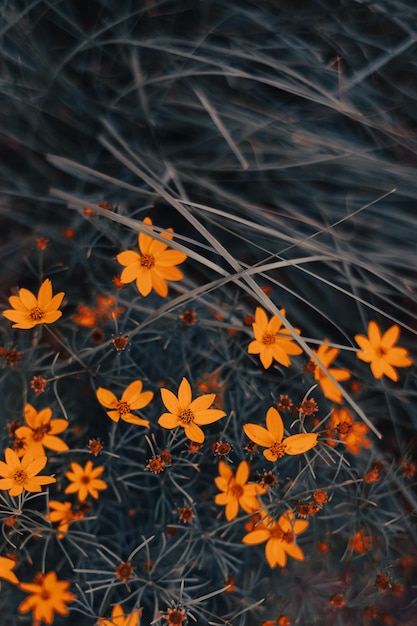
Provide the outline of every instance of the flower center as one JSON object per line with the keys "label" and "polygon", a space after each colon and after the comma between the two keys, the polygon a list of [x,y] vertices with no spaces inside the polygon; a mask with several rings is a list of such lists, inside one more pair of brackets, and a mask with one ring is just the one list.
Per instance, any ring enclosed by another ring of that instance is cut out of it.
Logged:
{"label": "flower center", "polygon": [[352,427],[352,426],[350,423],[346,422],[340,422],[337,427],[339,434],[344,435],[348,434]]}
{"label": "flower center", "polygon": [[45,601],[50,599],[50,592],[48,590],[44,589],[41,592],[40,597],[41,595],[42,600],[46,600]]}
{"label": "flower center", "polygon": [[81,483],[86,485],[90,483],[90,476],[86,475],[83,475],[80,480]]}
{"label": "flower center", "polygon": [[28,477],[27,473],[23,470],[18,470],[13,474],[13,479],[16,484],[22,485],[27,481]]}
{"label": "flower center", "polygon": [[269,448],[272,454],[278,458],[282,458],[285,454],[285,444],[276,442]]}
{"label": "flower center", "polygon": [[180,420],[187,424],[194,421],[194,417],[193,412],[189,409],[184,409],[179,416]]}
{"label": "flower center", "polygon": [[287,543],[293,543],[294,537],[293,538],[293,534],[290,530],[284,533],[283,532],[282,541],[283,541]]}
{"label": "flower center", "polygon": [[145,255],[141,256],[140,261],[141,266],[150,269],[155,265],[155,259],[153,255]]}
{"label": "flower center", "polygon": [[275,525],[275,526],[269,529],[270,531],[270,537],[273,538],[282,539],[282,538],[284,534],[282,530],[278,524]]}
{"label": "flower center", "polygon": [[263,336],[262,341],[265,345],[270,345],[274,344],[276,340],[276,336],[272,334],[265,333]]}
{"label": "flower center", "polygon": [[126,562],[124,563],[120,563],[118,567],[116,569],[116,577],[123,581],[126,581],[133,576],[133,569],[131,564],[130,562]]}
{"label": "flower center", "polygon": [[51,427],[49,423],[41,426],[33,430],[32,436],[34,441],[42,441],[42,440],[46,434],[50,431]]}
{"label": "flower center", "polygon": [[234,497],[239,498],[243,495],[244,491],[244,490],[242,486],[238,484],[235,484],[230,490],[231,493]]}
{"label": "flower center", "polygon": [[33,308],[32,308],[29,313],[29,317],[34,321],[38,321],[42,319],[44,316],[44,312],[37,306]]}
{"label": "flower center", "polygon": [[117,402],[116,408],[119,413],[120,416],[125,415],[130,412],[130,406],[127,402],[123,401],[118,401],[120,402]]}
{"label": "flower center", "polygon": [[375,349],[375,352],[378,358],[383,358],[386,356],[387,352],[387,350],[383,347],[379,346],[379,347]]}

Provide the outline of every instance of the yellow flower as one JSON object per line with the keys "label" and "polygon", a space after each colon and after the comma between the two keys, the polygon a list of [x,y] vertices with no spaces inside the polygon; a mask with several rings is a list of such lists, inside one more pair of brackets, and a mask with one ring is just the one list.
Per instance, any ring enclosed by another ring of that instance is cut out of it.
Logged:
{"label": "yellow flower", "polygon": [[[302,353],[302,349],[294,342],[289,330],[285,328],[281,328],[282,324],[278,317],[274,315],[269,322],[266,312],[261,308],[257,306],[255,314],[255,320],[252,325],[255,339],[249,343],[248,350],[248,354],[259,354],[262,365],[265,369],[269,368],[274,360],[287,367],[292,363],[287,355],[298,355]],[[285,317],[286,309],[280,309],[280,313]],[[298,328],[294,330],[299,334],[301,332]]]}
{"label": "yellow flower", "polygon": [[225,411],[209,408],[216,398],[216,393],[202,395],[192,401],[192,392],[191,387],[187,379],[183,378],[178,390],[178,398],[169,389],[161,388],[161,394],[162,400],[169,413],[163,413],[159,418],[158,424],[167,429],[172,429],[178,426],[184,428],[185,434],[191,441],[198,443],[204,442],[204,431],[198,426],[210,424],[217,421],[226,415]]}
{"label": "yellow flower", "polygon": [[281,567],[285,567],[287,560],[287,555],[297,560],[304,561],[304,555],[300,547],[295,544],[295,540],[296,536],[302,533],[308,528],[309,522],[304,520],[295,520],[292,512],[289,508],[284,514],[280,516],[279,520],[275,521],[264,511],[260,524],[243,538],[242,542],[247,545],[255,545],[266,542],[265,551],[265,555],[269,565],[273,569],[277,564]]}
{"label": "yellow flower", "polygon": [[68,615],[68,610],[66,604],[76,599],[76,596],[68,591],[69,582],[57,580],[56,572],[52,571],[44,575],[38,575],[33,583],[21,583],[19,588],[31,594],[20,605],[18,609],[19,613],[25,613],[32,610],[34,622],[38,623],[42,620],[48,625],[52,625],[54,618],[54,613],[56,612],[64,616]]}
{"label": "yellow flower", "polygon": [[62,312],[58,310],[65,294],[61,292],[52,297],[52,284],[50,279],[45,279],[40,288],[37,297],[29,290],[21,288],[18,296],[9,296],[9,302],[12,308],[4,311],[2,315],[14,323],[12,328],[29,329],[40,324],[50,324],[55,322],[62,316]]}
{"label": "yellow flower", "polygon": [[97,626],[139,626],[139,620],[141,615],[141,611],[139,609],[135,609],[131,614],[125,614],[121,605],[117,603],[113,608],[111,617],[110,621],[104,618],[100,618],[98,622]]}
{"label": "yellow flower", "polygon": [[266,424],[267,428],[251,423],[243,425],[245,434],[254,442],[259,445],[266,448],[263,453],[264,457],[268,460],[274,462],[286,454],[291,455],[296,455],[304,453],[316,446],[318,437],[318,433],[301,433],[284,438],[284,426],[283,421],[279,413],[274,407],[270,407],[266,415]]}
{"label": "yellow flower", "polygon": [[45,456],[45,447],[54,451],[59,452],[68,450],[69,446],[61,439],[55,435],[64,431],[68,426],[67,420],[63,419],[57,419],[51,420],[52,416],[52,412],[49,407],[37,412],[33,406],[27,403],[24,408],[24,416],[27,426],[22,426],[16,429],[15,436],[24,441],[24,447],[18,451],[18,456],[22,456],[28,449],[32,450],[36,456]]}
{"label": "yellow flower", "polygon": [[99,466],[93,469],[93,464],[91,460],[88,460],[84,468],[76,462],[71,462],[71,470],[64,475],[73,483],[66,487],[64,493],[74,493],[78,492],[78,499],[83,502],[87,497],[89,495],[98,500],[98,491],[107,489],[107,483],[97,477],[104,471],[104,466]]}
{"label": "yellow flower", "polygon": [[124,391],[119,401],[114,393],[107,389],[99,387],[96,392],[96,396],[99,403],[106,408],[112,409],[106,413],[115,423],[121,419],[129,423],[145,427],[149,427],[149,421],[141,418],[132,414],[131,411],[140,409],[148,405],[151,401],[154,394],[150,391],[142,392],[142,383],[139,379],[129,385]]}
{"label": "yellow flower", "polygon": [[0,490],[8,490],[10,496],[18,496],[25,490],[31,492],[42,492],[41,486],[57,482],[54,477],[46,476],[36,476],[45,467],[47,460],[46,456],[37,457],[32,450],[28,450],[20,460],[15,451],[10,448],[6,448],[5,453],[5,462],[0,461]]}
{"label": "yellow flower", "polygon": [[[185,261],[188,255],[169,248],[166,244],[141,231],[138,236],[138,245],[140,254],[132,250],[124,251],[117,255],[118,262],[125,267],[120,276],[122,283],[129,283],[135,280],[137,288],[142,296],[147,296],[153,289],[161,296],[165,298],[168,294],[167,280],[178,281],[183,278],[182,272],[175,266]],[[169,232],[161,233],[161,236],[169,241],[173,239],[172,229],[168,229]],[[147,217],[142,222],[148,226],[148,231],[153,232],[151,219]]]}
{"label": "yellow flower", "polygon": [[5,557],[0,557],[0,578],[8,581],[14,584],[19,584],[19,581],[15,574],[11,570],[16,566],[16,561],[12,559]]}
{"label": "yellow flower", "polygon": [[250,466],[245,460],[239,464],[235,476],[231,469],[224,461],[220,461],[218,466],[219,476],[215,478],[215,483],[219,490],[223,492],[215,496],[215,503],[225,507],[225,514],[228,521],[232,520],[238,515],[239,505],[246,513],[252,513],[260,508],[260,505],[257,496],[265,493],[266,489],[257,484],[253,483],[247,484],[249,476]]}
{"label": "yellow flower", "polygon": [[355,335],[354,339],[361,349],[357,354],[357,358],[369,364],[373,375],[376,379],[380,379],[384,375],[396,382],[399,377],[395,367],[410,367],[414,362],[409,358],[407,349],[400,347],[394,347],[398,340],[400,335],[400,329],[398,325],[393,325],[382,335],[379,325],[374,321],[370,321],[368,325],[368,337],[361,335]]}
{"label": "yellow flower", "polygon": [[[318,358],[320,362],[334,378],[338,382],[346,380],[350,378],[351,374],[349,370],[341,368],[329,368],[330,364],[335,360],[340,352],[340,350],[336,348],[331,348],[324,343],[319,346],[317,351],[313,350],[314,353]],[[314,377],[319,383],[325,397],[334,402],[341,403],[343,398],[342,394],[336,386],[330,379],[320,366],[313,362],[315,366],[314,371]],[[324,341],[328,341],[326,338]]]}

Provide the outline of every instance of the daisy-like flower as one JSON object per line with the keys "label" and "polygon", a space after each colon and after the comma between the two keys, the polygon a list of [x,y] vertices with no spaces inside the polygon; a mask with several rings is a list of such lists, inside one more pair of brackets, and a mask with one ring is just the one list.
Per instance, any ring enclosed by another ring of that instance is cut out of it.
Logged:
{"label": "daisy-like flower", "polygon": [[116,603],[113,608],[111,616],[111,619],[100,618],[98,622],[97,626],[139,626],[139,620],[141,615],[141,611],[139,609],[135,609],[132,613],[125,614],[121,605]]}
{"label": "daisy-like flower", "polygon": [[40,288],[37,297],[30,291],[24,288],[20,288],[18,296],[9,296],[9,302],[12,308],[3,312],[3,316],[14,323],[12,328],[29,329],[40,324],[52,324],[62,316],[62,312],[58,310],[64,297],[64,291],[52,296],[52,284],[50,279],[45,279]]}
{"label": "daisy-like flower", "polygon": [[126,422],[149,428],[149,421],[132,414],[131,411],[141,409],[148,405],[153,398],[154,394],[150,391],[142,392],[143,383],[139,380],[135,380],[124,391],[119,401],[114,393],[107,389],[99,387],[96,392],[96,396],[99,403],[106,408],[112,409],[106,413],[115,423],[121,419]]}
{"label": "daisy-like flower", "polygon": [[0,578],[8,581],[14,584],[19,584],[19,580],[12,570],[16,566],[16,561],[12,559],[5,557],[0,557]]}
{"label": "daisy-like flower", "polygon": [[318,433],[301,433],[284,438],[284,426],[283,421],[279,413],[274,407],[270,407],[267,412],[266,417],[266,423],[267,429],[257,424],[250,423],[243,426],[245,434],[255,443],[265,448],[263,455],[269,461],[274,462],[286,455],[296,455],[304,453],[316,446],[318,437]]}
{"label": "daisy-like flower", "polygon": [[379,325],[374,321],[370,321],[368,325],[368,337],[361,335],[355,335],[354,339],[361,349],[356,355],[362,361],[369,363],[373,375],[376,379],[380,379],[385,375],[396,383],[399,377],[395,367],[410,367],[414,362],[409,358],[407,348],[395,347],[400,335],[400,328],[397,324],[392,326],[382,335]]}
{"label": "daisy-like flower", "polygon": [[198,443],[202,443],[205,437],[203,431],[199,426],[210,424],[217,421],[227,414],[222,410],[209,408],[216,399],[216,393],[207,394],[200,396],[192,401],[192,392],[190,384],[184,377],[178,389],[178,397],[168,389],[162,388],[161,393],[162,401],[169,412],[161,415],[158,420],[158,424],[164,428],[171,429],[175,428],[179,426],[183,428],[186,436],[192,441]]}
{"label": "daisy-like flower", "polygon": [[260,524],[243,538],[242,542],[247,545],[255,545],[266,542],[265,551],[265,555],[269,565],[273,569],[277,564],[281,567],[285,567],[287,560],[287,555],[297,560],[304,561],[304,555],[301,549],[295,542],[296,536],[304,532],[309,527],[309,522],[304,520],[296,520],[292,511],[290,509],[280,516],[278,521],[273,520],[264,510],[262,515]]}
{"label": "daisy-like flower", "polygon": [[[337,434],[338,438],[343,441],[347,449],[353,454],[359,454],[363,448],[367,449],[371,447],[371,443],[366,436],[369,431],[368,426],[361,422],[354,422],[351,412],[344,406],[339,409],[333,408],[329,422],[330,431],[329,434]],[[331,445],[338,445],[334,442],[327,442]]]}
{"label": "daisy-like flower", "polygon": [[218,466],[219,476],[215,478],[215,483],[219,490],[223,492],[215,496],[215,503],[225,507],[225,513],[227,521],[233,520],[238,514],[239,506],[247,513],[252,513],[260,508],[260,505],[257,496],[265,493],[267,490],[260,485],[253,483],[247,483],[249,477],[250,467],[246,461],[242,461],[239,465],[235,475],[231,469],[224,461],[220,461]]}
{"label": "daisy-like flower", "polygon": [[[330,364],[336,359],[340,352],[340,350],[336,348],[332,348],[326,345],[327,339],[325,339],[323,344],[320,345],[317,351],[313,350],[313,351],[323,366],[333,377],[337,382],[344,381],[350,378],[351,374],[349,370],[341,368],[329,368]],[[314,377],[316,381],[318,381],[325,397],[333,402],[340,403],[342,402],[343,398],[342,394],[336,386],[330,379],[321,367],[312,361],[312,366],[314,363]]]}
{"label": "daisy-like flower", "polygon": [[18,496],[25,490],[29,492],[42,492],[41,486],[57,482],[55,478],[50,476],[36,476],[46,466],[47,460],[47,456],[36,456],[33,450],[28,450],[20,460],[15,451],[10,448],[6,448],[5,453],[5,462],[0,461],[0,490],[8,490],[10,496]]}
{"label": "daisy-like flower", "polygon": [[79,501],[84,501],[90,494],[93,498],[98,499],[98,491],[107,489],[107,485],[106,482],[98,478],[104,470],[104,466],[99,466],[93,469],[93,464],[91,460],[88,460],[84,468],[76,462],[71,462],[71,470],[65,474],[72,484],[68,485],[65,490],[65,493],[74,493],[78,492],[78,497]]}
{"label": "daisy-like flower", "polygon": [[[186,260],[187,255],[177,250],[169,249],[168,245],[141,231],[138,236],[138,245],[140,253],[130,250],[124,251],[117,255],[118,262],[125,267],[120,276],[122,283],[129,283],[135,280],[137,288],[142,296],[147,296],[153,289],[162,297],[167,297],[168,293],[167,280],[178,281],[183,278],[183,274],[176,266]],[[169,241],[173,239],[173,229],[166,229],[170,232],[161,233],[162,237]],[[151,219],[147,217],[142,222],[148,226],[149,232],[153,232]]]}
{"label": "daisy-like flower", "polygon": [[176,609],[168,608],[166,614],[162,615],[163,619],[167,621],[167,626],[175,626],[183,624],[186,619],[186,615],[184,610],[180,609]]}
{"label": "daisy-like flower", "polygon": [[[262,365],[265,369],[269,368],[274,360],[287,367],[290,366],[291,362],[288,355],[298,355],[302,353],[302,348],[295,343],[289,330],[283,327],[281,322],[275,314],[269,321],[265,311],[261,308],[257,306],[255,314],[255,320],[252,325],[255,339],[249,343],[248,350],[248,354],[259,354]],[[285,309],[280,309],[280,313],[285,317],[286,312]],[[294,330],[300,335],[301,330],[297,329]]]}
{"label": "daisy-like flower", "polygon": [[25,613],[32,610],[34,622],[39,623],[42,619],[48,626],[53,623],[55,612],[61,615],[66,616],[69,612],[66,605],[76,599],[76,596],[68,591],[70,583],[66,581],[62,581],[58,580],[55,572],[51,571],[45,575],[39,574],[32,583],[20,583],[20,589],[31,594],[20,605],[18,609],[19,613]]}
{"label": "daisy-like flower", "polygon": [[62,539],[69,529],[69,525],[72,521],[82,519],[83,513],[73,511],[71,502],[61,502],[50,499],[49,504],[50,513],[45,515],[46,519],[53,523],[58,522],[58,533],[57,535],[58,539]]}
{"label": "daisy-like flower", "polygon": [[61,439],[55,435],[64,431],[68,426],[67,420],[63,419],[52,419],[52,411],[49,407],[37,412],[33,406],[27,403],[24,408],[24,416],[27,426],[21,426],[15,432],[15,436],[19,439],[24,441],[24,446],[18,450],[18,456],[22,456],[26,451],[30,449],[34,452],[35,456],[45,456],[45,447],[56,452],[62,452],[68,450],[69,446]]}

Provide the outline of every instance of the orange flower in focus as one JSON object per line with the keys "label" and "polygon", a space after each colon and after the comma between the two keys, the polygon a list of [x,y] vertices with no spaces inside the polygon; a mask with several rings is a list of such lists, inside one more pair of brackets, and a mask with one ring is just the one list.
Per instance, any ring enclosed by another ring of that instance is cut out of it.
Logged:
{"label": "orange flower in focus", "polygon": [[[125,267],[120,276],[121,282],[126,283],[136,281],[137,289],[142,296],[148,296],[153,288],[160,297],[167,297],[168,293],[167,281],[180,281],[183,277],[183,273],[175,266],[187,260],[187,255],[174,249],[169,249],[168,245],[141,231],[138,236],[138,245],[140,253],[130,250],[124,251],[117,255],[118,262]],[[169,231],[161,233],[161,237],[169,241],[173,239],[173,229],[166,229]],[[153,233],[151,218],[144,218],[143,224],[148,225],[147,231]]]}
{"label": "orange flower in focus", "polygon": [[57,482],[54,477],[37,475],[45,466],[47,462],[47,456],[36,456],[33,450],[28,450],[20,460],[15,451],[10,448],[6,448],[5,453],[5,462],[0,461],[0,490],[8,490],[10,496],[18,496],[25,490],[29,492],[42,492],[41,486]]}
{"label": "orange flower in focus", "polygon": [[31,404],[27,403],[24,407],[24,416],[27,426],[20,426],[15,432],[15,436],[24,441],[24,447],[18,450],[18,456],[22,456],[27,450],[31,449],[37,457],[46,455],[44,447],[59,453],[68,450],[69,446],[61,439],[55,435],[64,431],[68,426],[68,421],[64,419],[52,419],[52,410],[48,407],[38,412]]}
{"label": "orange flower in focus", "polygon": [[[278,317],[274,315],[268,321],[267,313],[260,307],[256,307],[255,320],[252,325],[255,339],[249,343],[248,350],[248,354],[259,354],[262,365],[265,369],[269,368],[274,360],[286,367],[290,366],[291,362],[288,355],[298,355],[302,353],[302,348],[295,343],[289,330],[282,328],[282,324]],[[280,309],[280,313],[285,317],[286,312],[285,309]],[[301,330],[297,329],[294,330],[300,335]]]}
{"label": "orange flower in focus", "polygon": [[371,443],[366,436],[369,431],[369,429],[367,425],[361,422],[354,422],[350,412],[347,408],[343,407],[339,409],[333,408],[329,422],[330,428],[337,433],[340,440],[344,442],[347,449],[354,454],[359,454],[362,448],[367,449],[371,447]]}
{"label": "orange flower in focus", "polygon": [[126,422],[140,426],[149,427],[149,421],[134,415],[130,411],[141,409],[145,407],[150,403],[154,396],[153,392],[149,391],[142,392],[143,383],[139,380],[135,380],[123,391],[120,401],[114,393],[107,389],[99,387],[96,392],[96,396],[99,403],[106,408],[112,409],[106,413],[115,423],[121,419]]}
{"label": "orange flower in focus", "polygon": [[304,555],[300,547],[295,544],[296,535],[303,533],[309,527],[309,522],[304,520],[295,520],[293,513],[290,509],[280,516],[278,521],[273,520],[265,511],[262,517],[261,526],[248,533],[242,540],[245,545],[255,545],[266,542],[265,551],[266,558],[271,568],[276,566],[285,567],[287,560],[287,555],[297,560],[304,560]]}
{"label": "orange flower in focus", "polygon": [[33,612],[34,623],[38,623],[42,620],[48,625],[53,624],[55,612],[64,616],[68,615],[67,603],[74,601],[77,597],[68,591],[70,584],[69,582],[57,580],[56,572],[52,571],[45,575],[36,576],[37,583],[20,583],[20,589],[32,594],[22,602],[18,609],[19,613]]}
{"label": "orange flower in focus", "polygon": [[224,411],[210,408],[216,397],[215,393],[203,395],[192,401],[192,392],[190,384],[184,377],[178,389],[178,397],[173,393],[167,389],[161,387],[161,395],[163,403],[169,412],[161,415],[158,420],[158,424],[164,428],[171,429],[175,428],[179,426],[183,428],[186,436],[192,441],[198,443],[202,443],[205,438],[204,432],[199,426],[210,424],[217,421],[226,415]]}
{"label": "orange flower in focus", "polygon": [[[349,370],[341,368],[329,368],[330,364],[336,359],[340,352],[340,350],[336,348],[331,348],[324,343],[319,346],[318,350],[313,350],[313,352],[317,357],[323,366],[333,377],[338,382],[344,381],[350,378],[351,374]],[[312,361],[311,362],[313,367],[314,364],[314,377],[316,381],[318,381],[325,397],[334,402],[341,403],[343,398],[342,394],[336,386],[330,379],[321,367]],[[324,341],[328,341],[326,338]]]}
{"label": "orange flower in focus", "polygon": [[237,468],[235,476],[229,466],[225,462],[220,461],[218,466],[219,476],[215,478],[215,483],[219,490],[223,492],[215,496],[215,503],[225,507],[225,513],[227,521],[233,520],[238,514],[240,506],[246,513],[252,513],[260,508],[260,505],[257,496],[265,493],[266,489],[255,483],[247,483],[249,476],[250,466],[246,461],[242,461]]}
{"label": "orange flower in focus", "polygon": [[264,457],[269,461],[274,462],[286,455],[296,455],[304,453],[308,451],[317,445],[318,434],[314,433],[301,433],[284,438],[284,426],[283,421],[279,413],[274,407],[270,407],[266,416],[266,423],[267,429],[257,424],[250,423],[243,426],[244,431],[248,438],[257,444],[267,449],[263,453]]}
{"label": "orange flower in focus", "polygon": [[37,297],[30,291],[24,288],[20,288],[18,296],[9,296],[9,302],[12,308],[3,312],[3,316],[14,323],[12,327],[22,329],[30,329],[39,324],[51,324],[58,320],[63,314],[57,309],[61,304],[65,294],[61,292],[52,297],[52,284],[50,279],[45,279],[40,288]]}
{"label": "orange flower in focus", "polygon": [[395,347],[400,335],[400,328],[397,324],[392,326],[382,335],[379,325],[374,321],[370,321],[368,325],[368,337],[361,335],[355,335],[354,339],[361,349],[356,355],[358,359],[370,364],[372,373],[376,379],[380,379],[385,375],[396,383],[399,377],[395,367],[410,367],[414,362],[409,358],[407,349],[400,347]]}
{"label": "orange flower in focus", "polygon": [[84,468],[77,463],[73,462],[71,464],[71,470],[64,475],[73,483],[66,487],[64,493],[74,493],[78,492],[78,499],[83,502],[87,497],[89,495],[98,500],[98,491],[107,489],[107,485],[106,482],[98,478],[104,470],[104,466],[99,466],[93,469],[93,464],[91,460],[88,460]]}

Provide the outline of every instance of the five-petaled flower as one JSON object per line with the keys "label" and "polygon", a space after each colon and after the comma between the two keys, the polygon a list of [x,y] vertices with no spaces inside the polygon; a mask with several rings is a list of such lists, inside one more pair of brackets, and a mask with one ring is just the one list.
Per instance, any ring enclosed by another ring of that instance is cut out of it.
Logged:
{"label": "five-petaled flower", "polygon": [[51,571],[45,575],[38,575],[33,583],[21,583],[19,588],[31,594],[20,605],[18,609],[19,613],[33,612],[34,623],[38,623],[42,620],[48,625],[53,624],[55,612],[64,616],[68,615],[68,609],[66,605],[76,599],[76,596],[68,591],[70,583],[66,581],[62,581],[58,580],[55,572]]}
{"label": "five-petaled flower", "polygon": [[274,407],[270,407],[267,412],[266,417],[266,424],[267,428],[251,423],[243,425],[246,436],[257,444],[265,448],[263,455],[269,461],[274,462],[286,455],[296,455],[304,453],[316,446],[318,437],[318,433],[301,433],[284,438],[284,426],[283,421],[279,413]]}
{"label": "five-petaled flower", "polygon": [[369,550],[372,546],[372,536],[365,536],[365,530],[361,529],[352,536],[349,541],[349,548],[353,551],[360,553],[358,554],[363,554]]}
{"label": "five-petaled flower", "polygon": [[215,478],[215,484],[222,493],[215,495],[215,503],[225,507],[225,514],[228,521],[232,520],[238,515],[239,505],[246,513],[252,513],[260,509],[259,501],[257,496],[265,493],[267,489],[258,484],[247,482],[249,477],[250,467],[247,461],[241,461],[234,475],[232,470],[224,461],[220,461],[218,466],[219,476]]}
{"label": "five-petaled flower", "polygon": [[[129,283],[135,280],[137,288],[142,296],[147,296],[153,289],[162,297],[166,297],[168,293],[167,281],[178,281],[183,278],[183,274],[176,266],[186,260],[187,254],[167,247],[168,245],[141,231],[138,236],[138,246],[141,253],[131,250],[126,250],[117,255],[118,262],[125,267],[120,276],[122,283]],[[170,242],[173,238],[173,229],[167,229],[168,232],[162,232],[160,236]],[[151,219],[147,217],[143,222],[147,226],[147,230],[151,233],[153,232]]]}
{"label": "five-petaled flower", "polygon": [[26,451],[30,449],[34,452],[35,456],[45,456],[45,447],[56,452],[68,451],[69,447],[63,440],[55,435],[62,432],[69,426],[67,420],[63,419],[52,419],[52,410],[48,407],[38,412],[31,404],[27,403],[24,407],[24,417],[27,425],[19,427],[15,432],[15,436],[19,439],[23,441],[24,445],[17,451],[19,456],[22,456]]}
{"label": "five-petaled flower", "polygon": [[149,428],[149,421],[134,415],[130,411],[141,409],[148,405],[151,401],[153,397],[153,392],[149,391],[142,392],[143,383],[139,380],[135,380],[123,391],[120,401],[114,393],[107,389],[99,387],[96,392],[97,399],[102,406],[111,410],[106,413],[115,423],[121,419],[126,422]]}
{"label": "five-petaled flower", "polygon": [[342,394],[333,381],[328,376],[323,369],[324,368],[328,371],[337,382],[344,381],[350,378],[351,374],[349,370],[342,368],[329,368],[330,364],[336,359],[340,352],[338,348],[333,347],[333,348],[326,345],[327,339],[325,339],[323,344],[320,345],[317,351],[313,350],[323,368],[314,362],[314,377],[319,383],[325,397],[330,400],[337,403],[341,403],[343,398]]}
{"label": "five-petaled flower", "polygon": [[224,417],[226,414],[223,410],[209,408],[216,399],[216,393],[207,394],[200,396],[192,401],[192,392],[190,384],[184,377],[178,389],[178,397],[172,392],[164,388],[161,389],[161,395],[163,403],[169,412],[163,414],[159,417],[158,422],[163,428],[172,429],[179,426],[184,428],[185,434],[192,442],[203,443],[205,437],[203,431],[199,426],[210,424]]}
{"label": "five-petaled flower", "polygon": [[[274,360],[287,367],[290,366],[291,362],[288,355],[298,355],[302,353],[302,348],[293,341],[293,337],[288,329],[282,327],[282,323],[277,316],[273,315],[269,321],[265,311],[261,308],[257,306],[255,314],[255,320],[252,325],[255,339],[249,343],[248,350],[248,354],[259,354],[262,365],[265,369],[269,368]],[[285,317],[286,312],[285,309],[280,309],[281,315]],[[301,330],[294,328],[295,332],[300,334]]]}
{"label": "five-petaled flower", "polygon": [[111,619],[100,618],[96,626],[139,626],[139,619],[141,615],[141,609],[134,609],[132,613],[125,613],[122,606],[119,604],[115,604],[112,610]]}
{"label": "five-petaled flower", "polygon": [[362,361],[369,363],[373,375],[376,379],[380,379],[385,375],[396,383],[399,377],[395,367],[410,367],[414,362],[409,358],[407,349],[402,347],[395,347],[400,335],[400,328],[397,324],[392,326],[382,335],[379,325],[374,321],[370,321],[368,325],[368,337],[359,334],[355,335],[354,339],[361,349],[356,355]]}
{"label": "five-petaled flower", "polygon": [[89,495],[98,500],[98,491],[107,489],[107,485],[106,482],[98,478],[104,470],[104,466],[99,466],[93,469],[93,464],[91,460],[88,460],[84,468],[76,462],[71,462],[71,471],[65,473],[65,475],[72,483],[65,488],[65,493],[74,493],[78,492],[78,499],[83,502],[87,497]]}
{"label": "five-petaled flower", "polygon": [[64,297],[64,291],[52,296],[52,284],[50,279],[45,279],[40,288],[37,297],[30,291],[24,288],[20,288],[18,296],[13,295],[9,297],[9,302],[12,308],[7,310],[3,311],[3,316],[14,323],[12,328],[30,329],[39,324],[52,324],[62,316],[62,312],[58,310]]}
{"label": "five-petaled flower", "polygon": [[265,556],[271,568],[276,566],[285,567],[287,560],[287,555],[297,560],[304,560],[304,555],[301,549],[295,542],[296,536],[302,533],[308,528],[309,522],[304,520],[296,520],[292,511],[290,509],[281,515],[278,521],[273,520],[264,510],[261,520],[257,527],[242,538],[243,544],[250,545],[255,545],[266,542],[265,551]]}
{"label": "five-petaled flower", "polygon": [[[354,422],[351,412],[344,406],[339,409],[333,408],[329,422],[330,431],[328,435],[337,434],[339,439],[344,442],[347,449],[354,454],[359,454],[362,448],[366,449],[371,447],[371,443],[366,436],[369,431],[369,427],[365,424],[361,422]],[[333,446],[338,444],[331,441],[327,441],[328,444]]]}
{"label": "five-petaled flower", "polygon": [[20,460],[15,451],[10,448],[6,448],[5,453],[5,462],[0,461],[0,490],[8,490],[10,496],[18,496],[25,490],[29,492],[42,492],[42,485],[46,485],[57,482],[55,478],[50,476],[36,476],[46,466],[47,460],[47,456],[37,456],[33,450],[29,449]]}
{"label": "five-petaled flower", "polygon": [[0,557],[0,578],[8,581],[14,584],[19,584],[19,580],[15,574],[12,570],[16,564],[16,560],[6,557]]}

